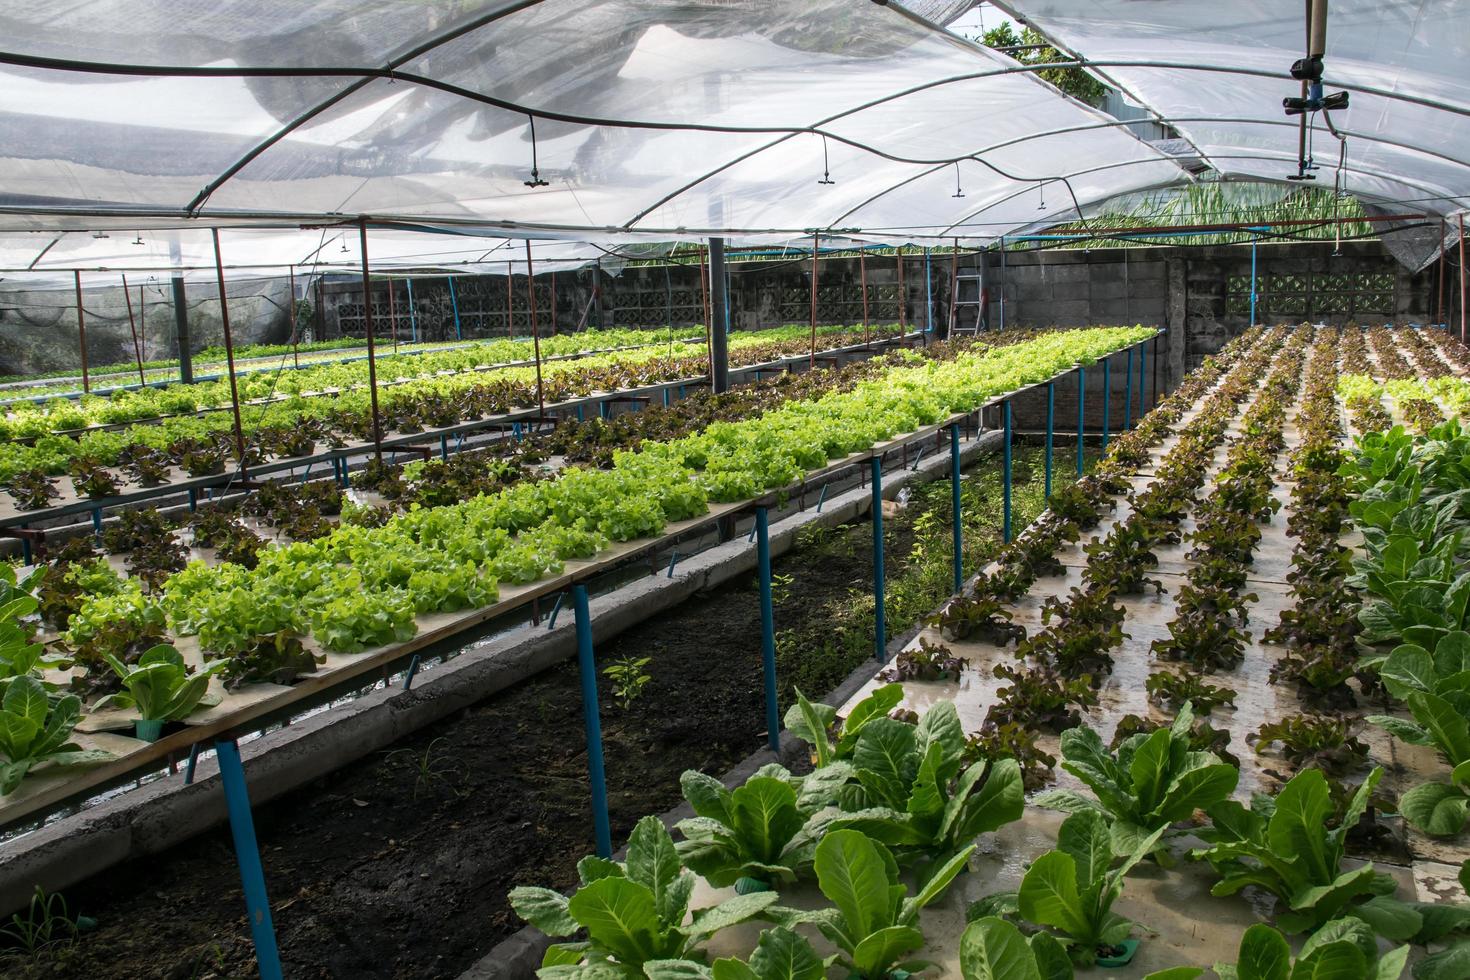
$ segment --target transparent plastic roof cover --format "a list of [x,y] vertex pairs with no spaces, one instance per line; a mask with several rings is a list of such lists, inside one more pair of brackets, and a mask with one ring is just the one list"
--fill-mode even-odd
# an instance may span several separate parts
[[[1299,119],[1285,117],[1280,99],[1300,94],[1299,83],[1288,78],[1288,68],[1305,53],[1306,29],[1303,4],[1264,0],[1159,3],[1145,0],[1002,0],[997,4],[1031,24],[1172,125],[1216,169],[1227,176],[1278,181],[1297,171]],[[1320,115],[1315,117],[1310,146],[1318,184],[1339,185],[1353,194],[1441,214],[1464,210],[1470,200],[1470,5],[1462,0],[1331,0],[1327,22],[1324,81],[1327,92],[1347,90],[1351,107],[1331,113],[1331,122],[1347,138],[1345,156]]]
[[[181,6],[170,0],[41,0],[0,13],[0,229],[156,226],[194,221],[311,224],[367,215],[380,222],[499,229],[533,237],[678,238],[720,233],[790,237],[814,228],[849,228],[886,240],[954,235],[986,241],[1011,227],[985,213],[1049,181],[1084,175],[1091,196],[1176,182],[1183,174],[1165,155],[1024,71],[1006,56],[957,40],[899,8],[860,0],[560,0],[408,4],[377,0],[249,0]],[[961,198],[928,175],[957,161],[967,186]],[[1064,184],[1047,196],[1061,212],[1073,206]],[[935,192],[917,213],[911,198],[932,184]]]

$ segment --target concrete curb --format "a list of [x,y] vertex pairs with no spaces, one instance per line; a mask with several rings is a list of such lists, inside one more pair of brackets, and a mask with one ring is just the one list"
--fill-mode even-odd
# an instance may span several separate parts
[[[576,654],[574,624],[568,615],[556,629],[521,629],[492,639],[420,675],[411,691],[386,687],[241,744],[251,799],[256,805],[275,799]],[[0,846],[0,915],[24,907],[38,884],[49,892],[61,890],[129,859],[159,853],[226,821],[226,811],[213,758],[200,759],[193,785],[184,785],[181,778],[169,777],[122,794]],[[702,590],[718,585],[755,568],[755,546],[741,537],[680,561],[672,578],[661,574],[643,577],[591,602],[594,640],[601,643]],[[770,537],[773,556],[789,551],[804,528],[849,522],[869,511],[870,490],[856,487],[826,501],[822,511],[798,511],[772,525]],[[884,496],[893,497],[906,484],[947,477],[949,460],[946,452],[925,460],[918,468],[885,475]],[[968,461],[999,446],[1000,433],[987,432],[961,445],[962,458]],[[861,684],[872,671],[865,664]]]

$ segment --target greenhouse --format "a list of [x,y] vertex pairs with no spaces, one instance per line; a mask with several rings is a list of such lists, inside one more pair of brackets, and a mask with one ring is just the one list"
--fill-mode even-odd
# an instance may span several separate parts
[[1470,274],[1470,6],[1445,0],[1159,3],[1118,0],[376,0],[40,3],[0,9],[0,930],[0,977],[22,980],[522,980],[1071,980],[1470,980]]

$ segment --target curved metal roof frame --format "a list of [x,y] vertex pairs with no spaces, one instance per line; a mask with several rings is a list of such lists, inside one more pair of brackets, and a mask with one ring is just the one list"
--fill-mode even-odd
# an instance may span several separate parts
[[[1076,61],[1023,65],[944,32],[900,7],[875,5],[864,0],[816,0],[789,14],[788,5],[759,0],[740,13],[732,6],[644,0],[602,0],[578,5],[574,0],[492,1],[422,36],[382,49],[394,52],[378,59],[364,47],[360,65],[325,45],[320,62],[315,54],[299,63],[272,64],[246,57],[213,59],[188,46],[181,54],[198,54],[198,64],[150,64],[66,56],[55,49],[61,43],[50,35],[35,51],[27,51],[25,32],[12,30],[9,43],[15,50],[0,52],[0,80],[4,66],[43,77],[103,76],[109,85],[118,79],[341,80],[343,83],[298,107],[284,122],[221,161],[219,168],[182,205],[172,206],[159,199],[128,201],[99,195],[97,200],[66,200],[66,195],[0,196],[0,212],[37,226],[74,226],[91,218],[109,222],[328,227],[367,219],[377,228],[467,229],[513,237],[587,238],[589,233],[610,240],[795,235],[814,229],[860,232],[896,226],[880,207],[897,191],[943,168],[967,162],[988,169],[995,178],[982,192],[989,204],[963,212],[958,204],[946,220],[916,228],[913,237],[952,237],[956,228],[975,228],[974,220],[1035,186],[1062,182],[1078,215],[1095,202],[1131,190],[1192,179],[1125,125],[1066,98],[1035,73],[1065,67],[1086,67],[1146,106],[1158,120],[1182,128],[1201,158],[1228,177],[1246,172],[1226,165],[1233,161],[1280,161],[1268,146],[1258,152],[1222,152],[1222,147],[1198,141],[1187,131],[1191,125],[1296,127],[1275,116],[1252,117],[1248,112],[1170,114],[1170,107],[1137,91],[1130,71],[1150,70],[1290,81],[1284,65],[1280,71],[1247,64],[1214,64],[1185,58],[1089,57],[1073,37],[1052,31],[1046,15],[1079,14],[1121,0],[1014,0],[998,6],[1024,17],[1076,56]],[[531,193],[472,186],[450,167],[436,186],[435,177],[421,175],[408,156],[402,164],[389,160],[380,170],[358,176],[328,166],[321,177],[310,170],[281,177],[305,191],[281,196],[279,209],[241,203],[250,195],[212,204],[274,150],[330,113],[347,110],[373,83],[401,84],[399,93],[364,103],[372,111],[408,91],[453,100],[444,104],[486,107],[532,126],[529,150],[536,153],[535,120],[571,127],[541,139],[542,151],[570,133],[597,154],[638,153],[656,134],[678,134],[679,139],[708,133],[708,153],[696,153],[706,167],[678,180],[644,185],[647,197],[623,194],[636,209],[630,217],[593,217],[577,193],[614,194],[593,208],[603,212],[622,198],[615,182],[603,187],[591,178],[578,187],[557,185],[538,198],[530,181]],[[568,81],[562,86],[539,82],[520,96],[498,92],[502,78],[486,81],[445,51],[485,39],[502,40],[500,47],[470,49],[498,54],[538,25],[537,15],[571,18],[589,9],[612,17],[621,11],[644,18],[631,34],[591,51],[604,67],[624,68],[652,30],[665,27],[690,48],[689,65],[658,66],[664,85],[724,84],[739,79],[726,101],[747,99],[730,106],[679,114],[680,96],[663,91],[650,107],[635,100],[624,104],[653,111],[605,112],[608,104],[576,99],[577,85],[588,79]],[[896,111],[902,100],[930,96],[960,104],[977,92],[996,94],[996,113],[1004,110],[1000,92],[1046,105],[1046,119],[1037,119],[1030,129],[999,133],[984,148],[964,147],[958,132],[923,133],[923,140],[892,136],[873,123],[874,113]],[[895,167],[866,167],[860,178],[872,186],[855,202],[845,188],[830,212],[800,198],[801,177],[753,183],[749,170],[764,164],[778,169],[785,156],[800,154],[802,170],[815,150],[791,145],[801,135],[820,136],[824,159],[828,142]],[[847,18],[854,26],[853,42],[870,41],[872,72],[894,82],[890,91],[854,89],[850,93],[839,85],[801,102],[812,86],[821,84],[791,66],[810,56],[818,75],[824,64],[871,67],[858,56],[817,46],[810,53],[764,23],[778,16],[791,17],[786,25]],[[1441,214],[1460,208],[1470,199],[1470,174],[1462,187],[1352,161],[1346,169],[1377,181],[1356,191],[1388,201],[1387,185],[1424,192],[1420,199]],[[1470,115],[1470,105],[1442,95],[1327,77],[1328,86],[1458,116]],[[1363,127],[1339,126],[1350,139],[1469,171],[1465,157]],[[1074,166],[1040,174],[1016,169],[1015,158],[1047,165],[1057,153],[1021,154],[1042,140],[1078,133],[1104,141],[1078,150]],[[355,189],[341,203],[362,200],[352,211],[325,206],[319,212],[298,206],[304,201],[328,203],[354,180],[366,186],[373,180],[388,190],[393,207],[377,205],[384,195],[361,195]],[[751,99],[789,97],[772,124],[740,120]],[[1109,172],[1121,175],[1116,184],[1094,189],[1085,200],[1073,187],[1072,178]],[[232,0],[221,16],[266,15],[273,0]],[[698,54],[717,50],[739,66],[738,75],[694,63]],[[577,69],[535,63],[558,85]],[[921,78],[914,70],[916,53],[932,58],[935,77]],[[337,5],[378,14],[373,0],[338,0]],[[524,161],[492,157],[485,167],[524,167]],[[839,227],[860,213],[871,220],[860,230]],[[7,15],[12,19],[47,16],[45,0],[35,12]],[[608,139],[615,131],[638,133],[631,144]],[[813,109],[811,120],[787,121],[782,116]],[[357,152],[382,153],[382,143],[360,143]],[[741,147],[740,139],[763,134],[775,137]],[[745,199],[730,213],[725,207],[732,193]],[[1012,160],[999,162],[991,157],[1008,149]],[[3,154],[0,154],[0,188],[6,185]],[[1128,8],[1134,21],[1153,15]],[[704,204],[703,220],[686,220]],[[63,171],[69,184],[86,176]],[[1222,0],[1227,6],[1261,0]],[[758,62],[748,68],[740,60],[743,55]],[[967,62],[984,64],[979,70],[966,70]],[[865,119],[870,131],[850,124]],[[501,175],[501,188],[515,187]],[[1252,174],[1256,179],[1274,179],[1270,174]],[[917,172],[903,172],[903,166],[921,167]]]

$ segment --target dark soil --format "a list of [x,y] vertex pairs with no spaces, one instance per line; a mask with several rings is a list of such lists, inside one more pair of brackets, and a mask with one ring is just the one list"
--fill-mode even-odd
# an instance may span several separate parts
[[[505,897],[518,884],[574,885],[576,860],[591,850],[592,826],[577,667],[568,662],[411,736],[391,752],[377,753],[255,811],[255,822],[287,978],[454,978],[521,925]],[[634,628],[598,650],[599,664],[648,656],[651,681],[628,707],[620,707],[605,676],[600,688],[613,839],[619,846],[638,819],[679,803],[678,774],[689,767],[719,774],[765,744],[757,591],[750,577],[726,584]],[[4,976],[188,980],[257,975],[229,830],[222,827],[156,858],[129,863],[66,893],[70,913],[93,916],[100,925],[66,948],[4,963]],[[842,631],[834,617],[871,589],[871,527],[863,523],[813,537],[777,562],[780,675],[819,695],[840,682],[872,648],[850,640],[797,649],[793,641]],[[923,490],[903,516],[886,521],[889,587],[903,589],[908,566],[925,562],[918,536],[948,537],[948,483]],[[966,552],[992,547],[995,516],[986,516]],[[861,635],[860,623],[846,625],[847,636]],[[976,473],[994,482],[994,465]]]

